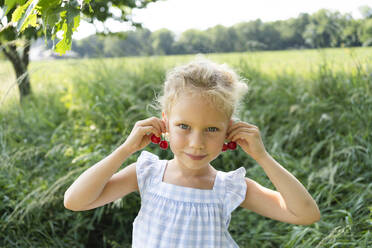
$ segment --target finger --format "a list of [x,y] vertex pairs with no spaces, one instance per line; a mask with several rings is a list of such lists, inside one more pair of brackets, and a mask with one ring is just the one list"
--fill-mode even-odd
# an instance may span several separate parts
[[233,129],[240,126],[246,125],[247,123],[240,121],[234,121],[230,127],[232,129]]
[[156,129],[157,129],[156,135],[159,137],[160,137],[162,132],[161,121],[159,118],[155,117],[150,117],[150,118],[143,120],[140,124],[140,126],[152,126]]
[[146,135],[148,136],[152,133],[156,135],[157,137],[161,137],[161,134],[158,129],[157,129],[152,126],[140,126],[142,127],[138,127],[139,131],[141,135],[142,136]]
[[156,117],[152,117],[151,120],[151,122],[155,128],[159,131],[160,135],[160,136],[157,137],[161,137],[161,135],[163,132],[162,130],[161,119],[160,119]]
[[228,135],[230,134],[235,130],[241,127],[249,127],[251,126],[244,122],[237,122],[235,123],[228,129],[227,134]]
[[166,133],[166,129],[165,122],[161,119],[159,118],[155,118],[154,121],[155,121],[157,126],[159,129],[160,133]]
[[235,127],[234,125],[229,132],[228,131],[227,136],[232,136],[230,135],[234,132],[238,132],[235,130],[239,130],[241,128],[248,128],[259,132],[259,130],[257,126],[253,125],[243,122],[239,123],[237,123]]
[[166,133],[167,132],[166,128],[166,124],[164,120],[161,120],[162,133]]
[[251,139],[252,136],[253,138],[254,134],[255,133],[250,133],[244,132],[246,133],[237,133],[236,135],[232,136],[230,140],[234,142],[237,142],[239,140],[245,140],[247,141]]
[[231,132],[227,137],[228,140],[232,140],[234,136],[238,134],[239,133],[252,133],[256,132],[256,129],[248,127],[240,127],[236,129]]
[[234,135],[230,136],[231,140],[234,141],[240,138],[248,139],[255,138],[260,138],[260,134],[258,130],[254,128],[250,128],[242,132],[238,132]]
[[253,124],[246,122],[242,121],[238,121],[236,122],[235,123],[235,124],[244,125],[251,127],[253,127],[257,128],[258,127]]

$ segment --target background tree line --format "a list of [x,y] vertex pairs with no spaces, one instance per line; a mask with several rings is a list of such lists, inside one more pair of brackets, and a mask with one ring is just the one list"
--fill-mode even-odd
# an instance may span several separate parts
[[112,57],[158,55],[205,53],[215,53],[238,52],[261,50],[276,50],[310,48],[341,47],[372,46],[372,10],[369,6],[360,7],[364,19],[355,19],[349,14],[343,14],[323,9],[311,15],[303,13],[296,18],[286,20],[270,22],[263,22],[259,19],[254,21],[239,23],[230,27],[218,25],[204,31],[193,29],[186,30],[178,37],[171,31],[167,29],[161,29],[154,32],[144,28],[120,33],[114,36],[101,36],[93,35],[81,40],[73,41],[72,50],[82,57]]

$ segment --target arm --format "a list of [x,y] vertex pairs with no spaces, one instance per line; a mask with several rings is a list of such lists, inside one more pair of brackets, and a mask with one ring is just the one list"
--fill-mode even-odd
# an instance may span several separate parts
[[256,212],[262,215],[278,220],[295,224],[312,224],[320,219],[320,213],[317,205],[313,199],[302,184],[289,172],[270,156],[266,151],[262,142],[259,131],[257,127],[244,122],[240,122],[232,124],[227,136],[230,139],[237,142],[245,152],[258,162],[278,191],[270,190],[260,185],[256,182],[246,177],[247,189],[246,197],[241,206]]
[[81,174],[67,190],[64,195],[64,206],[69,209],[76,211],[87,210],[109,203],[134,191],[138,190],[135,163],[128,166],[119,172],[113,175],[119,168],[124,161],[133,153],[142,149],[150,143],[150,136],[152,132],[160,137],[161,132],[165,131],[165,125],[160,119],[153,117],[136,123],[131,133],[125,142],[113,152],[105,158]]
[[126,151],[125,146],[121,146],[108,156],[88,169],[76,179],[74,183],[66,190],[64,197],[64,204],[66,208],[76,211],[88,210],[105,204],[115,200],[138,189],[136,173],[135,168],[135,164],[128,166],[118,173],[113,176],[113,175],[119,168],[124,161],[130,156],[130,152]]
[[278,191],[271,190],[260,185],[256,182],[246,177],[247,189],[246,197],[241,207],[249,209],[264,216],[281,221],[294,224],[307,225],[314,223],[320,219],[320,213],[316,203],[302,184],[290,173],[277,162],[268,154],[257,161],[264,170],[267,175]]

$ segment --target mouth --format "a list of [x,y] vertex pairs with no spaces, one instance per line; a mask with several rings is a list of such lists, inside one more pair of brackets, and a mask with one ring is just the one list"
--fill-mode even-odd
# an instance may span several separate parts
[[206,157],[207,157],[207,155],[203,155],[199,156],[193,155],[187,153],[185,154],[191,158],[191,159],[196,160],[201,160]]

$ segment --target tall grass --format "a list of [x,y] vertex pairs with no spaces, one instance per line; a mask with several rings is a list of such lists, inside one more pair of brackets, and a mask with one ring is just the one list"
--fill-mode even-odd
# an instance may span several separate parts
[[[140,202],[139,193],[133,193],[108,205],[90,211],[73,212],[63,208],[63,192],[86,169],[106,156],[125,140],[137,120],[160,114],[149,106],[156,93],[160,93],[166,70],[177,64],[191,60],[193,56],[167,57],[64,61],[33,63],[31,78],[34,86],[34,93],[21,109],[13,98],[7,98],[0,110],[1,125],[0,134],[1,160],[0,175],[1,198],[0,211],[0,247],[130,247],[133,220],[139,210]],[[371,162],[372,134],[372,71],[369,65],[371,58],[358,51],[342,50],[344,60],[335,67],[333,55],[341,50],[309,53],[289,52],[284,53],[226,54],[207,56],[216,61],[229,63],[244,77],[248,79],[250,91],[243,101],[239,115],[241,119],[259,126],[267,150],[302,182],[319,204],[322,215],[321,221],[309,226],[298,226],[274,221],[241,208],[233,212],[229,231],[241,247],[370,247],[372,243],[371,225],[372,221]],[[247,176],[268,187],[273,187],[261,168],[240,149],[221,156],[212,163],[216,169],[226,171],[242,166],[247,167]],[[270,71],[267,60],[278,62],[278,58],[298,61],[293,65],[284,63]],[[162,151],[150,144],[146,149],[158,154],[164,159],[171,158],[170,151]],[[300,60],[317,62],[296,67]],[[136,160],[138,153],[130,157],[124,166]],[[343,69],[342,63],[347,64],[347,69]]]

